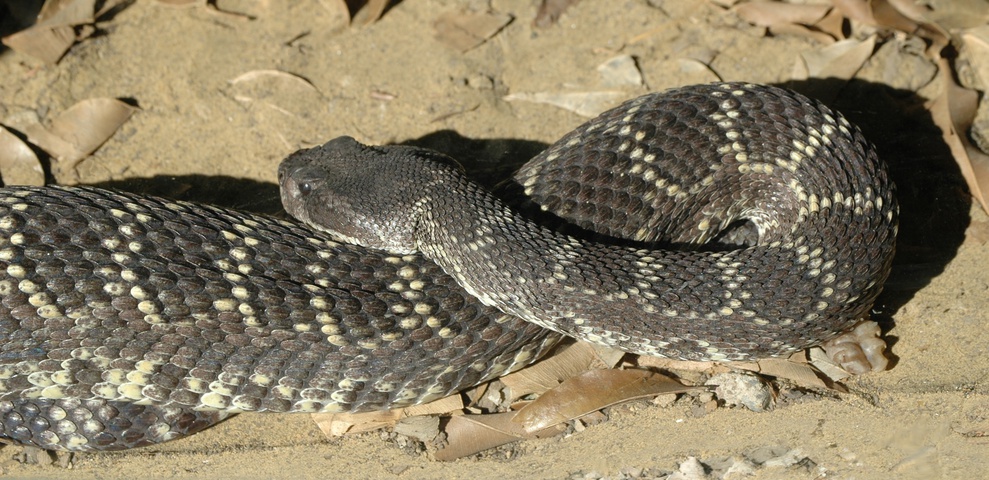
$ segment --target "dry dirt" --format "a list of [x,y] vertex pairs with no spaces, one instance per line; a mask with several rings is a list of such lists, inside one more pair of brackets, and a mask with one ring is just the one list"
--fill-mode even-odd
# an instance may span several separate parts
[[[787,79],[798,52],[821,47],[807,38],[769,35],[708,2],[688,0],[581,1],[565,13],[555,27],[534,29],[535,0],[447,1],[402,1],[369,27],[349,28],[317,1],[218,1],[220,9],[248,14],[253,20],[213,13],[205,8],[169,8],[150,1],[135,2],[100,22],[98,35],[75,46],[57,66],[48,66],[8,50],[0,54],[0,123],[12,126],[49,117],[82,99],[105,96],[132,99],[141,109],[102,148],[76,166],[58,166],[57,183],[100,183],[257,209],[276,207],[275,166],[289,152],[347,134],[369,143],[415,142],[436,147],[468,162],[517,164],[583,121],[582,117],[549,105],[503,100],[511,93],[613,90],[603,84],[596,66],[619,54],[631,54],[643,74],[645,87],[622,90],[628,95],[717,79],[681,60],[702,57],[722,79],[779,84]],[[806,81],[793,87],[823,94],[863,128],[889,162],[899,187],[903,213],[902,236],[895,269],[876,311],[896,358],[891,370],[848,381],[852,394],[789,404],[765,414],[724,408],[699,416],[689,406],[655,407],[642,403],[612,410],[610,420],[568,437],[526,441],[511,449],[445,464],[409,454],[373,434],[327,441],[305,415],[242,415],[195,436],[158,447],[76,457],[70,469],[16,463],[17,446],[0,449],[0,473],[19,478],[595,478],[674,470],[691,455],[704,461],[798,450],[801,466],[760,468],[753,478],[989,478],[989,366],[987,217],[972,202],[939,134],[920,105],[935,68],[920,55],[916,38],[887,35],[853,83]],[[433,39],[433,20],[465,5],[511,14],[515,20],[484,44],[463,54]],[[248,71],[276,69],[309,79],[315,90],[291,80],[232,81]]]

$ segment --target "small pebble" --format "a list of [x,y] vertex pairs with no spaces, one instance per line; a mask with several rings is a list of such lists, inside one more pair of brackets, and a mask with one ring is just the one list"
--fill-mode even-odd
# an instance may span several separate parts
[[727,406],[743,406],[748,409],[757,412],[767,411],[772,403],[772,393],[768,385],[755,375],[735,372],[716,374],[704,383],[708,385],[717,385],[715,393]]

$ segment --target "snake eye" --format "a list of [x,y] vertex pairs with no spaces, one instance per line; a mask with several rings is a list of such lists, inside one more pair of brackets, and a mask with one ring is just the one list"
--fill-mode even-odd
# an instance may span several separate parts
[[307,195],[311,193],[313,189],[312,184],[309,182],[300,182],[298,185],[298,189],[301,195]]

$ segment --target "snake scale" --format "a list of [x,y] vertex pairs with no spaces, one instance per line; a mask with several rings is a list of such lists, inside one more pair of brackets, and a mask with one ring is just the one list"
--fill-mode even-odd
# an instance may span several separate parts
[[[737,360],[780,355],[830,340],[866,316],[890,269],[898,216],[893,186],[869,142],[839,114],[806,97],[775,87],[729,83],[685,87],[634,99],[582,125],[523,166],[507,189],[518,193],[521,205],[514,210],[465,178],[452,159],[410,146],[368,147],[346,137],[289,156],[278,169],[284,206],[298,221],[91,188],[3,188],[0,199],[0,436],[15,442],[68,450],[120,449],[164,441],[193,432],[237,411],[364,411],[411,405],[446,395],[533,362],[565,334],[635,352],[694,360]],[[592,239],[551,231],[529,220],[541,214],[599,234]],[[631,240],[630,244],[599,243],[602,237]]]

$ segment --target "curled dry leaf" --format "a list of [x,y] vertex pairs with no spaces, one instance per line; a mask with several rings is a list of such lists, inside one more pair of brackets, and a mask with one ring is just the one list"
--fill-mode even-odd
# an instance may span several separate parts
[[434,36],[441,42],[460,51],[465,52],[481,44],[501,30],[513,20],[512,15],[491,12],[483,13],[459,12],[447,12],[439,17],[434,23]]
[[24,128],[31,141],[53,156],[62,164],[53,166],[57,178],[62,168],[71,168],[80,160],[88,156],[113,135],[116,131],[137,109],[120,100],[112,98],[94,98],[81,101],[60,114],[51,122],[50,129],[37,124]]
[[947,60],[942,59],[939,63],[940,73],[944,87],[943,93],[928,105],[933,121],[942,131],[942,135],[962,173],[973,197],[979,202],[985,211],[989,213],[989,154],[982,153],[968,138],[968,131],[974,120],[978,103],[978,95],[976,91],[967,89],[956,83]]
[[530,434],[621,402],[668,393],[679,393],[703,387],[687,387],[668,377],[651,371],[635,369],[613,370],[590,370],[567,380],[559,386],[543,394],[537,399],[521,409],[513,420],[522,426],[523,432]]
[[522,101],[547,104],[553,105],[575,113],[584,117],[593,117],[610,108],[615,106],[622,100],[628,97],[626,92],[612,90],[610,91],[578,92],[553,92],[519,93],[511,94],[504,97],[505,101]]
[[[308,80],[298,75],[274,69],[262,69],[258,70],[251,70],[240,75],[229,81],[230,85],[234,85],[271,80],[292,85],[303,90],[318,93],[318,89]],[[248,98],[253,101],[256,98]]]
[[95,0],[50,0],[44,3],[36,24],[26,29],[3,38],[2,43],[14,50],[52,64],[56,63],[75,42],[91,34],[93,29],[83,29],[77,34],[75,26],[92,24],[95,20]]
[[19,138],[4,127],[0,126],[0,176],[5,186],[16,185],[23,185],[40,186],[45,184],[44,172],[39,160],[30,147]]

